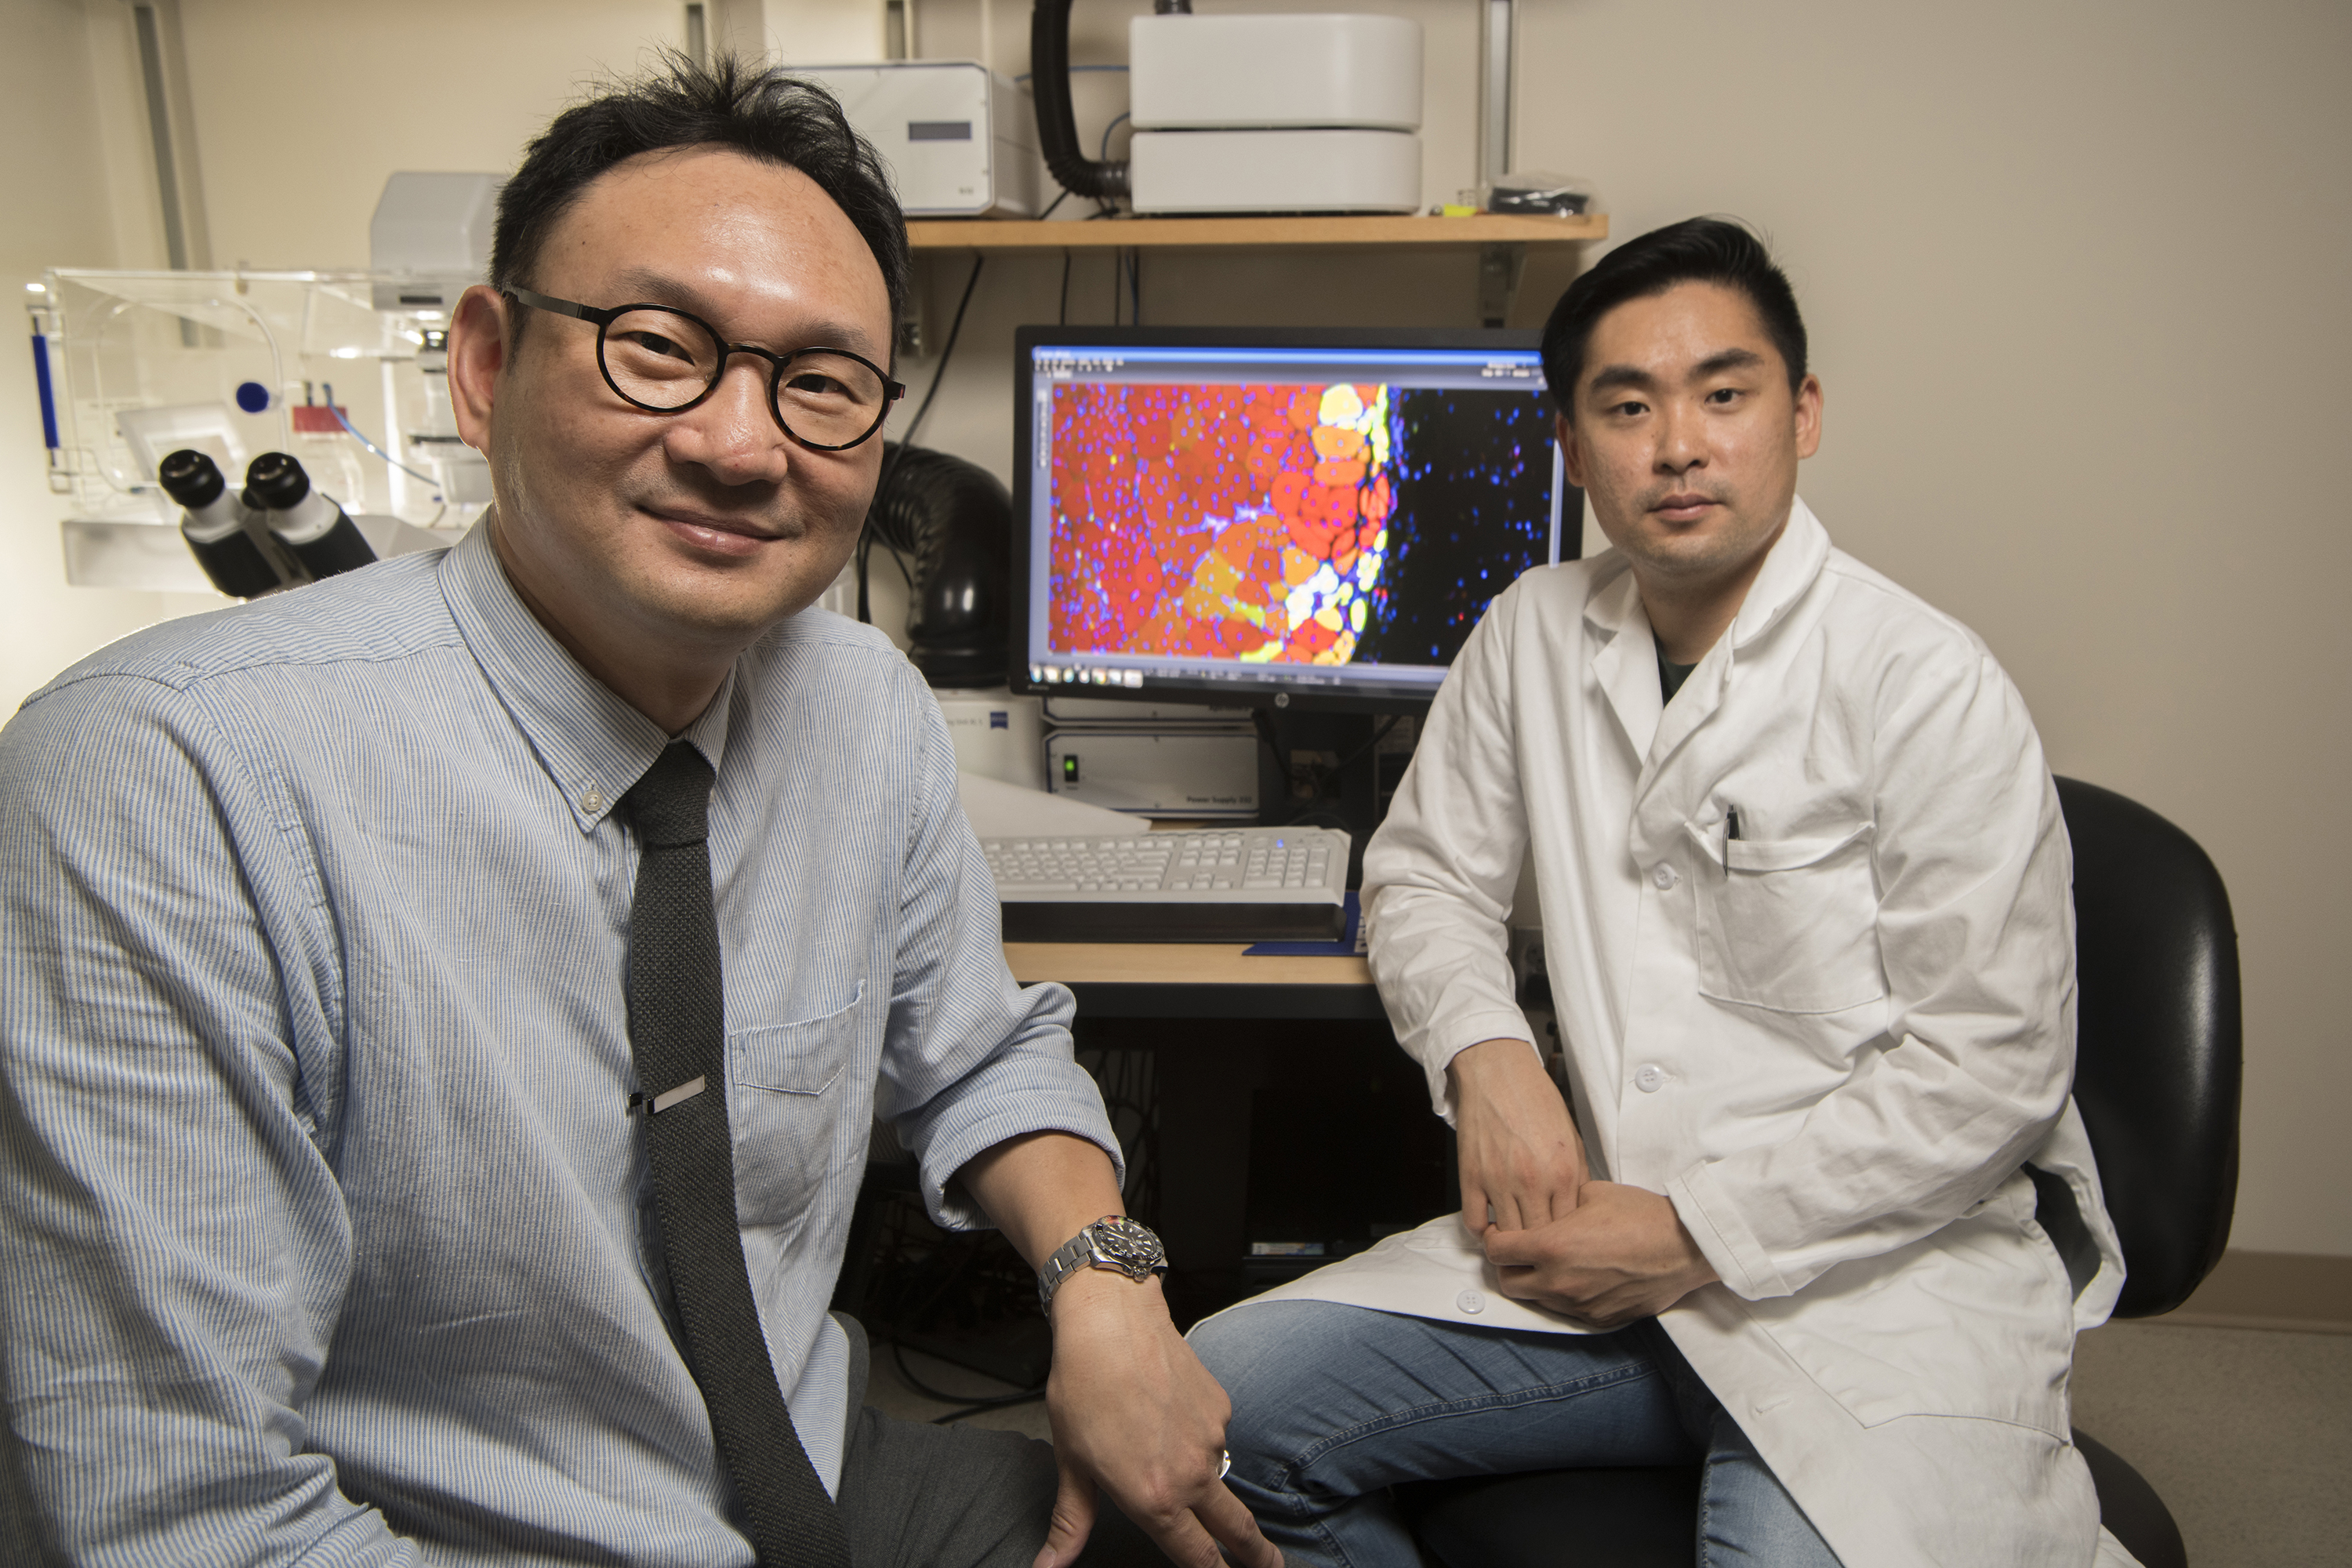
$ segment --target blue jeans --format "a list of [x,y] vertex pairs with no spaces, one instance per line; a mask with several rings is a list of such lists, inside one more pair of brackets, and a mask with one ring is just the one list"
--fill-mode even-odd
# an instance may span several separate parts
[[1417,1568],[1421,1559],[1386,1490],[1399,1481],[1577,1467],[1704,1465],[1695,1561],[1705,1568],[1768,1563],[1773,1568],[1837,1568],[1837,1560],[1742,1433],[1654,1321],[1592,1337],[1482,1329],[1330,1303],[1282,1300],[1243,1306],[1193,1329],[1191,1344],[1234,1399],[1228,1483],[1293,1563],[1368,1568]]

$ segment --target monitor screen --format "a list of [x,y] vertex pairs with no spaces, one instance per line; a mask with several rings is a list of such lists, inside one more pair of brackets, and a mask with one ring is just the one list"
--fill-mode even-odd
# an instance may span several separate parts
[[1426,703],[1491,598],[1528,569],[1579,553],[1582,498],[1562,477],[1535,332],[1485,330],[1029,328],[1018,331],[1013,678],[1020,690],[1242,705],[1408,710]]

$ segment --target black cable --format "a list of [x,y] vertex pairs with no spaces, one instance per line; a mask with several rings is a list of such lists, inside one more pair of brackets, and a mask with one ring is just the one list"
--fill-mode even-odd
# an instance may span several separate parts
[[1070,193],[1065,189],[1056,195],[1047,207],[1041,212],[1035,221],[1043,221],[1048,218],[1068,196]]
[[1067,304],[1069,282],[1071,274],[1073,252],[1065,247],[1060,292],[1060,303],[1056,324],[1067,325]]
[[927,416],[939,391],[957,344],[967,310],[986,259],[985,254],[976,256],[942,348],[939,364],[912,420],[901,436],[898,460],[903,460],[904,455]]
[[854,557],[857,576],[857,617],[862,624],[871,624],[868,593],[870,555],[873,545],[878,541],[889,553],[910,594],[913,588],[910,565],[897,546],[868,528],[860,536]]
[[950,1411],[930,1419],[932,1425],[947,1425],[971,1415],[1045,1398],[1046,1389],[1041,1386],[1018,1395],[993,1399]]
[[[1330,786],[1391,733],[1405,715],[1394,714],[1376,730],[1371,739],[1322,774],[1316,784],[1316,800],[1319,800]],[[1259,738],[1273,756],[1286,788],[1294,774],[1291,754],[1279,743],[1271,713],[1265,709],[1254,710],[1251,716]],[[1261,817],[1268,826],[1328,826],[1353,832],[1343,819],[1310,801],[1305,809],[1276,821],[1262,805]]]
[[1006,1394],[972,1400],[971,1395],[954,1394],[935,1388],[916,1376],[908,1366],[903,1344],[894,1340],[891,1345],[893,1359],[900,1376],[911,1390],[922,1396],[941,1403],[962,1404],[964,1407],[934,1418],[934,1424],[941,1424],[978,1412],[1031,1401],[1044,1396],[1046,1391],[1045,1384]]
[[1140,325],[1140,248],[1130,248],[1129,254],[1130,306],[1129,316],[1130,324]]
[[1149,1225],[1156,1210],[1158,1129],[1154,1096],[1154,1059],[1146,1050],[1090,1047],[1076,1052],[1078,1063],[1098,1084],[1107,1113],[1126,1156],[1126,1178],[1121,1194],[1130,1212]]
[[[928,414],[945,377],[986,257],[976,255],[941,351],[937,367],[914,416],[900,437],[897,453],[886,462],[874,492],[877,498],[885,493]],[[871,526],[869,518],[854,555],[857,582],[857,616],[861,623],[870,624],[869,572]],[[900,569],[912,585],[904,558],[899,559]]]
[[1270,710],[1253,708],[1251,716],[1254,727],[1260,740],[1273,757],[1286,790],[1292,770],[1288,752],[1279,742]]
[[1335,775],[1344,774],[1347,770],[1374,748],[1392,731],[1403,715],[1394,714],[1378,729],[1370,740],[1336,765],[1332,771]]
[[[955,1252],[946,1268],[927,1295],[911,1307],[903,1308],[895,1316],[899,1321],[914,1321],[921,1320],[945,1297],[950,1287],[958,1283],[971,1265],[979,1259],[981,1252],[980,1243],[976,1239]],[[940,1247],[935,1252],[948,1250]]]
[[1086,159],[1078,146],[1072,102],[1068,50],[1068,24],[1071,0],[1037,0],[1032,10],[1031,84],[1042,153],[1048,169],[1063,188],[1103,201],[1128,193],[1129,171],[1126,163],[1099,163]]

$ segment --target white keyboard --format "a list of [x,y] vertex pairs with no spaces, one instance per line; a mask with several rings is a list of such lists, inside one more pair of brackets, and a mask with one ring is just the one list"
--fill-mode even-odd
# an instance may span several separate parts
[[1349,841],[1346,833],[1328,828],[1250,828],[1154,832],[1118,837],[986,837],[981,841],[1003,903],[1006,940],[1194,941],[1239,942],[1298,938],[1336,939],[1342,933]]

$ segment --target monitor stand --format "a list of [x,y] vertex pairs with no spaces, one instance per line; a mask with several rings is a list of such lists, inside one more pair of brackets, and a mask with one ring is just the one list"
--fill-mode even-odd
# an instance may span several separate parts
[[1343,828],[1352,837],[1348,887],[1360,887],[1362,856],[1366,843],[1381,820],[1411,752],[1390,743],[1402,731],[1417,731],[1417,715],[1258,710],[1255,716],[1260,738],[1260,823],[1265,826],[1300,825]]

